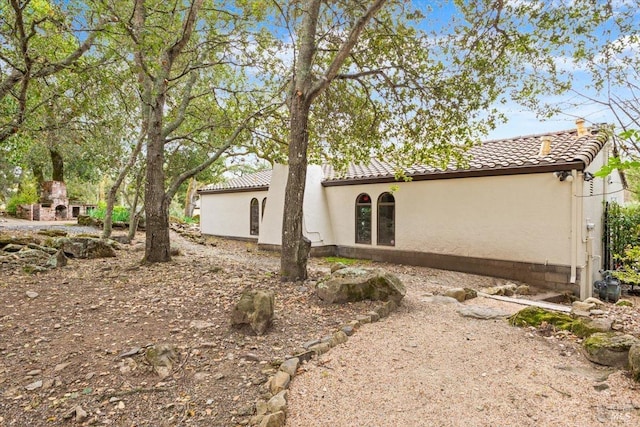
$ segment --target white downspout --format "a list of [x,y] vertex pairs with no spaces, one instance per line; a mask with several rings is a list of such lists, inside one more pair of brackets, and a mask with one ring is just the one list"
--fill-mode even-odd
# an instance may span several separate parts
[[595,257],[593,254],[593,230],[595,226],[590,219],[586,220],[587,237],[586,239],[587,261],[587,279],[582,281],[583,287],[582,285],[580,297],[582,301],[592,296],[593,290],[592,282],[593,280],[593,266]]
[[578,218],[577,195],[577,171],[572,169],[571,174],[572,179],[571,184],[571,256],[570,279],[570,284],[575,284],[577,279],[577,258],[579,241],[578,236]]

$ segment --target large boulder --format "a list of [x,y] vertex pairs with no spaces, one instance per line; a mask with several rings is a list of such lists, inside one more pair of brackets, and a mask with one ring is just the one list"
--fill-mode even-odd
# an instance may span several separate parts
[[233,309],[231,317],[232,326],[241,327],[248,324],[257,335],[263,335],[271,324],[273,319],[274,311],[274,292],[266,290],[245,290],[242,294],[240,299]]
[[634,379],[640,382],[640,340],[632,345],[629,350],[629,358],[628,362],[629,364],[629,368]]
[[87,259],[114,257],[116,256],[115,248],[117,243],[111,240],[88,237],[71,237],[73,238],[64,237],[55,240],[53,246],[58,249],[62,250],[66,256],[77,258],[89,258]]
[[521,310],[509,317],[509,321],[512,326],[526,327],[530,326],[538,328],[549,327],[555,330],[566,330],[582,338],[588,337],[592,334],[610,330],[612,323],[595,319],[579,317],[575,318],[567,314],[553,311],[533,306],[529,306]]
[[605,332],[601,333],[595,333],[583,341],[583,346],[586,358],[595,363],[606,366],[610,366],[620,368],[627,368],[629,365],[629,353],[630,349],[633,345],[638,343],[639,340],[633,336],[625,334],[613,332]]
[[398,305],[406,293],[405,288],[401,281],[394,275],[379,269],[367,269],[355,267],[348,267],[337,270],[333,273],[328,280],[322,282],[317,285],[316,290],[318,297],[324,301],[331,303],[340,303],[360,301],[366,299],[370,300],[393,301]]

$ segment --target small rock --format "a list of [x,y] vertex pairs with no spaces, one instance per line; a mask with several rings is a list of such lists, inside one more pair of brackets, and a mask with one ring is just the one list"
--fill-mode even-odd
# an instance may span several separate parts
[[361,324],[367,324],[372,322],[372,319],[370,315],[361,315],[356,318]]
[[30,371],[25,375],[33,377],[42,373],[42,370],[40,369],[37,369]]
[[449,288],[451,289],[447,289],[444,293],[444,296],[454,298],[459,302],[464,302],[466,298],[466,293],[464,289],[462,288]]
[[291,376],[289,377],[294,377],[298,368],[300,361],[298,358],[294,357],[284,361],[280,366],[280,370],[285,372]]
[[596,308],[596,304],[592,303],[589,303],[581,301],[575,301],[572,303],[572,307],[571,312],[589,312],[592,310]]
[[428,297],[423,299],[424,302],[442,305],[453,304],[460,304],[460,303],[457,299],[450,297],[439,295],[433,295],[435,296]]
[[260,427],[280,427],[284,426],[285,420],[285,413],[280,411],[275,413],[269,414],[265,416],[260,424]]
[[193,320],[192,322],[191,320],[189,327],[201,330],[203,329],[207,329],[215,326],[215,324],[214,323],[201,320]]
[[317,339],[313,340],[311,340],[304,343],[302,345],[303,348],[308,349],[313,346],[320,343],[321,341]]
[[274,395],[286,389],[292,377],[287,373],[283,371],[278,371],[271,379],[269,383],[269,388],[270,392]]
[[335,262],[337,263],[333,263],[330,268],[331,269],[331,273],[333,273],[337,271],[342,269],[347,268],[347,264],[346,266],[345,264],[340,262]]
[[529,286],[524,284],[522,285],[520,285],[516,288],[515,293],[519,295],[529,295],[531,294],[531,290]]
[[348,341],[348,337],[346,333],[342,330],[335,332],[332,337],[332,346],[334,347],[337,345],[345,343]]
[[42,387],[43,383],[42,379],[29,384],[26,386],[25,387],[26,390],[31,391],[35,390]]
[[606,383],[598,383],[600,384],[596,384],[592,387],[597,391],[603,391],[610,388],[608,384]]
[[75,409],[75,418],[76,422],[82,423],[83,422],[87,419],[88,415],[88,413],[80,406],[76,406]]
[[116,406],[118,409],[123,410],[125,407],[125,403],[123,401],[119,401],[117,405]]
[[248,353],[244,355],[243,358],[248,361],[258,362],[260,361],[260,357],[257,355],[253,353]]
[[473,289],[469,288],[464,288],[465,294],[465,300],[473,299],[477,297],[477,291]]
[[468,306],[462,306],[457,309],[457,311],[461,316],[486,320],[491,319],[506,318],[511,314],[505,311],[489,307],[470,305]]
[[629,307],[633,307],[633,302],[628,300],[622,300],[622,299],[615,303],[616,306]]
[[58,364],[54,367],[54,371],[57,372],[61,371],[71,364],[70,362],[65,362],[67,363],[62,363]]
[[275,395],[267,402],[267,406],[268,412],[274,413],[280,411],[286,412],[288,392],[287,390],[283,390]]
[[315,354],[319,355],[323,354],[327,352],[331,349],[330,343],[319,343],[309,348],[309,350],[313,351]]
[[582,302],[590,304],[594,304],[599,308],[604,307],[605,304],[600,299],[593,297],[589,297]]
[[350,325],[344,325],[341,329],[341,331],[345,333],[348,336],[352,336],[355,331],[354,327]]
[[31,299],[37,298],[40,295],[36,292],[32,291],[27,291],[26,294],[27,297]]
[[134,356],[141,352],[143,348],[139,347],[135,347],[124,352],[117,356],[120,358],[124,358]]

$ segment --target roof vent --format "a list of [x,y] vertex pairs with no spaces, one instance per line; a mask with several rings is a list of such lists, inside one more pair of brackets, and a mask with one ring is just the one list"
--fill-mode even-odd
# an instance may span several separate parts
[[581,118],[580,118],[575,121],[575,122],[577,130],[577,136],[580,137],[588,135],[588,131],[586,127],[585,126],[585,120]]
[[547,135],[543,136],[542,135],[539,156],[541,157],[545,156],[549,154],[551,150],[551,136]]

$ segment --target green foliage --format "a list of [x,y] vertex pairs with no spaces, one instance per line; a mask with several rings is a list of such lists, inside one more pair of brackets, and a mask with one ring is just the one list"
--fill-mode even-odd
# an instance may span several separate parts
[[[123,206],[114,206],[112,214],[112,222],[120,222],[129,223],[129,209]],[[106,203],[100,202],[96,208],[90,214],[90,216],[97,219],[104,220],[106,212]]]
[[629,246],[624,249],[623,255],[616,254],[614,257],[621,266],[620,268],[613,272],[613,276],[617,278],[621,281],[628,284],[640,285],[640,246]]
[[625,283],[640,284],[640,204],[633,204],[625,206],[621,206],[615,202],[609,205],[608,217],[607,219],[610,236],[603,236],[610,239],[611,245],[611,252],[616,268],[612,275]]
[[20,205],[26,205],[36,203],[38,200],[38,192],[36,186],[34,182],[27,181],[23,182],[20,190],[17,194],[9,199],[6,210],[10,215],[15,215],[17,211],[17,207]]
[[633,204],[626,206],[622,206],[616,203],[610,203],[608,210],[608,225],[611,241],[611,252],[615,258],[622,259],[625,255],[625,249],[640,245],[640,204]]

